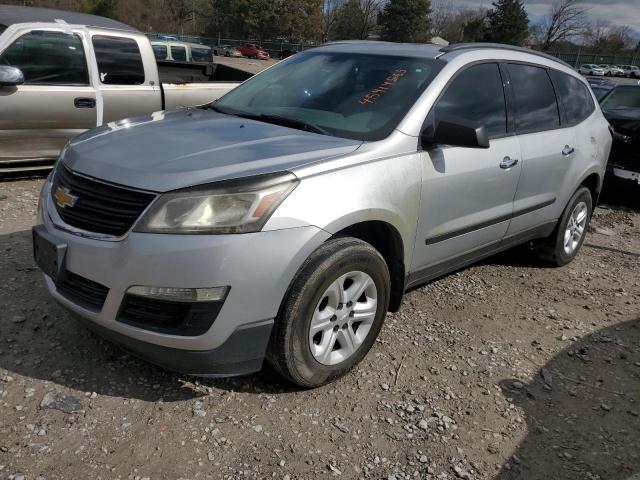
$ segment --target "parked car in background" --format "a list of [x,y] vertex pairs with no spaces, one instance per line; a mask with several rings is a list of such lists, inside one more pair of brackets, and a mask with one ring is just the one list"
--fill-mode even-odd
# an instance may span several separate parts
[[616,85],[609,80],[604,78],[591,77],[588,78],[588,82],[597,98],[599,100]]
[[584,64],[579,67],[578,72],[584,75],[601,76],[605,76],[605,70],[601,67],[597,65],[593,64]]
[[236,48],[244,57],[256,59],[266,60],[270,60],[270,55],[265,51],[257,47],[257,45],[252,43],[243,43],[236,47]]
[[599,65],[604,71],[605,72],[605,76],[614,76],[616,77],[625,75],[624,74],[624,72],[621,68],[617,67],[619,66],[602,64],[603,65]]
[[622,65],[621,68],[623,71],[623,75],[630,78],[640,78],[640,69],[638,66],[632,65]]
[[125,129],[107,125],[72,140],[42,188],[38,225],[33,229],[36,262],[45,274],[46,288],[55,299],[105,337],[166,368],[197,375],[236,375],[259,371],[266,357],[283,376],[302,387],[315,387],[337,379],[361,361],[374,344],[388,310],[397,311],[406,290],[515,245],[532,241],[534,250],[548,265],[559,266],[572,262],[581,247],[601,185],[612,140],[607,123],[585,80],[567,65],[547,55],[518,47],[476,44],[441,46],[367,41],[331,44],[301,52],[258,74],[209,106],[139,118]]
[[211,47],[205,45],[186,42],[172,41],[152,40],[151,45],[157,60],[175,61],[184,62],[213,62],[213,53]]
[[[237,81],[225,81],[224,70],[193,65],[193,74],[177,73],[170,66],[159,67],[150,43],[145,35],[122,23],[100,17],[69,12],[18,6],[0,5],[0,25],[7,27],[0,36],[0,171],[47,169],[70,138],[88,129],[129,117],[167,109],[207,103],[219,97],[237,85]],[[195,76],[202,83],[190,83]]]
[[614,132],[614,138],[607,168],[607,173],[615,177],[631,181],[640,185],[640,86],[632,85],[618,85],[607,94],[601,101],[601,107]]
[[214,55],[229,57],[241,57],[243,56],[237,48],[233,46],[227,45],[222,45],[215,47],[213,47],[213,51]]
[[591,84],[592,91],[593,91],[595,95],[599,102],[607,93],[609,93],[614,87],[613,85],[599,84]]

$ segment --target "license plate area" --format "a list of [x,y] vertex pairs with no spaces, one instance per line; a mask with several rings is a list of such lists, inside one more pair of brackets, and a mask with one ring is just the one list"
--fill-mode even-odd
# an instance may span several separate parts
[[50,236],[41,224],[32,228],[33,248],[34,258],[36,263],[41,270],[55,281],[59,281],[63,280],[66,274],[65,261],[67,245],[56,241],[51,235]]

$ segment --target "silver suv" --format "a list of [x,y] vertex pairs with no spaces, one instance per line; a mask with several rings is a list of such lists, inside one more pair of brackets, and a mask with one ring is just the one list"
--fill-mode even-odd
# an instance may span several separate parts
[[76,137],[65,149],[42,191],[39,224],[33,230],[35,256],[52,296],[99,333],[148,360],[173,370],[203,376],[236,375],[259,371],[265,358],[290,381],[306,387],[318,386],[339,377],[363,359],[375,341],[387,312],[398,310],[406,290],[512,246],[528,242],[548,265],[560,266],[572,261],[580,248],[600,189],[612,140],[607,123],[586,82],[568,66],[548,56],[507,46],[481,44],[448,46],[356,42],[331,44],[292,56],[251,79],[210,105],[113,122]]

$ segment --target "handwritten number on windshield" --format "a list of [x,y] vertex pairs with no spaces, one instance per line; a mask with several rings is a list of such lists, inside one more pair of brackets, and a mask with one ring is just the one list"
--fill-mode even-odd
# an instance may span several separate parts
[[363,97],[359,101],[360,104],[371,104],[375,103],[378,98],[389,90],[390,87],[392,86],[408,72],[404,69],[397,69],[383,81],[384,82],[374,89],[370,91]]

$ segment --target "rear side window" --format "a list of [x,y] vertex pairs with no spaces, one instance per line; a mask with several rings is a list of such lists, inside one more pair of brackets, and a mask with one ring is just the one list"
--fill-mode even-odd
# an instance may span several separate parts
[[191,48],[192,61],[197,62],[208,62],[212,61],[212,55],[210,49],[202,48]]
[[484,126],[489,136],[494,137],[506,134],[507,124],[506,107],[502,79],[498,65],[494,63],[486,63],[473,66],[465,70],[457,76],[447,88],[444,94],[438,101],[434,110],[436,122],[447,117],[455,117],[465,119]]
[[152,50],[153,48],[154,55],[157,60],[165,60],[167,57],[167,46],[165,45],[152,45]]
[[171,46],[171,55],[174,61],[186,61],[187,59],[186,49],[185,47],[175,46]]
[[586,85],[578,79],[570,75],[560,72],[551,70],[551,74],[556,84],[565,114],[567,123],[571,124],[578,123],[584,120],[594,111],[595,107],[592,97]]
[[0,56],[0,64],[13,66],[19,68],[24,74],[26,84],[41,85],[88,85],[88,74],[84,51],[81,40],[77,35],[60,32],[44,31],[33,31],[23,35],[14,41]]
[[553,86],[546,69],[533,66],[517,64],[508,64],[507,67],[513,92],[516,128],[517,132],[525,132],[551,130],[560,126],[560,119],[558,106]]
[[141,55],[136,41],[132,39],[128,38],[104,36],[94,36],[92,40],[96,56],[99,74],[101,83],[112,85],[139,85],[144,83],[145,77],[144,68]]

